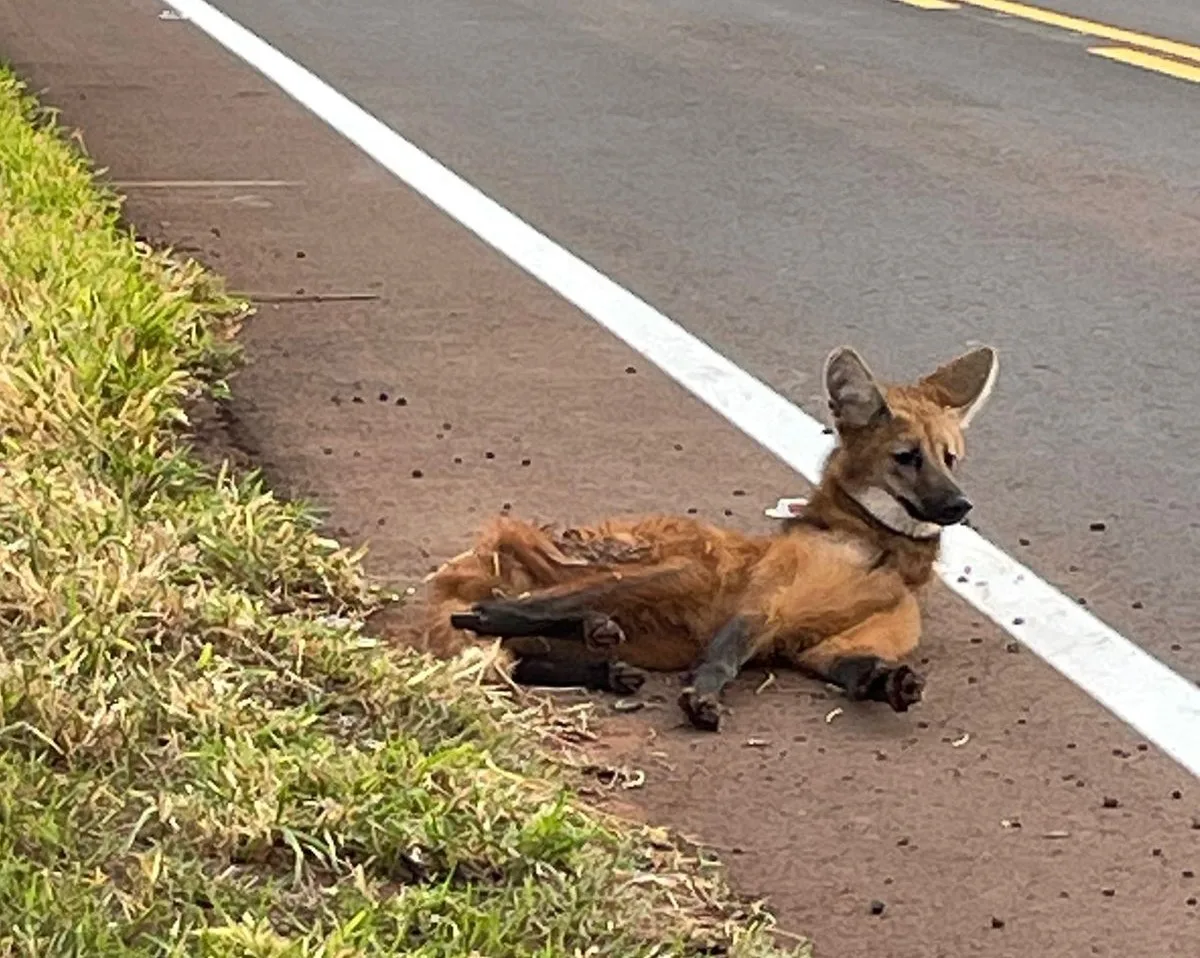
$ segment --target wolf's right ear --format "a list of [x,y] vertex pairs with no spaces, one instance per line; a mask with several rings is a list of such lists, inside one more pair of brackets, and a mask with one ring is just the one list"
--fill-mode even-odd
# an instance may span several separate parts
[[863,428],[889,416],[890,412],[883,392],[876,382],[871,372],[857,352],[847,345],[833,351],[826,360],[824,377],[829,406],[838,428]]

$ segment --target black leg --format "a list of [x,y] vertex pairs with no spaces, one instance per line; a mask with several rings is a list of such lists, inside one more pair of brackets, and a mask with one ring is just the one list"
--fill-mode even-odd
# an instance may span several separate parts
[[924,678],[905,665],[890,665],[873,655],[859,655],[839,659],[833,663],[824,677],[844,689],[850,699],[858,701],[868,700],[889,704],[896,712],[903,712],[921,700],[924,683]]
[[478,603],[468,612],[452,614],[451,621],[453,627],[474,632],[478,635],[499,638],[514,638],[531,636],[582,641],[591,647],[611,647],[624,641],[624,635],[615,621],[602,613],[586,610],[577,596],[564,596],[546,599],[496,600]]
[[706,650],[704,658],[692,675],[691,681],[681,694],[679,703],[694,727],[715,732],[719,727],[719,704],[722,691],[739,673],[742,667],[753,652],[754,632],[752,625],[745,617],[736,616],[720,629]]
[[621,662],[557,660],[531,657],[517,660],[511,676],[518,684],[554,688],[581,687],[597,691],[607,691],[619,694],[631,694],[640,689],[645,680],[645,674],[640,670]]

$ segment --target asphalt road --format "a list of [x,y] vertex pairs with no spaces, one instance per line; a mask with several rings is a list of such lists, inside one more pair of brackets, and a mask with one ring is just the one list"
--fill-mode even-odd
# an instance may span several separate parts
[[[996,343],[1003,353],[1001,387],[975,434],[971,473],[979,529],[1183,674],[1200,680],[1193,574],[1200,556],[1200,426],[1195,418],[1200,351],[1200,86],[1090,56],[1095,40],[986,10],[926,11],[884,0],[440,0],[435,4],[371,0],[222,0],[217,4],[504,204],[815,414],[820,412],[817,373],[827,349],[846,341],[887,367],[914,370],[975,340]],[[1115,0],[1075,0],[1065,11],[1200,43],[1200,12],[1185,0],[1157,0],[1132,8]]]

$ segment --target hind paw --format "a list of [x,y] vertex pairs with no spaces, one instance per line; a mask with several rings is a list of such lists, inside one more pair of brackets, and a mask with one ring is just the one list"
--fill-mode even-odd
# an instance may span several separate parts
[[450,617],[450,621],[451,627],[457,630],[461,630],[472,631],[478,633],[483,629],[484,617],[480,612],[473,610],[468,612],[452,613]]
[[586,646],[591,649],[610,649],[626,641],[626,636],[617,622],[608,616],[602,615],[595,615],[584,622],[582,631]]
[[647,679],[647,675],[643,670],[619,661],[608,663],[607,672],[608,690],[617,694],[633,694],[640,690]]
[[679,697],[679,704],[693,726],[699,730],[718,732],[720,723],[720,707],[718,695],[710,693],[698,693],[692,688],[685,688]]

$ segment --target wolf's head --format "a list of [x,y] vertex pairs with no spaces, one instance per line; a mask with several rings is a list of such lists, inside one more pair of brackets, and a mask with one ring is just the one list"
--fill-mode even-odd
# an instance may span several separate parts
[[825,386],[840,444],[827,465],[823,483],[834,483],[885,527],[913,538],[935,538],[942,528],[962,521],[973,506],[955,479],[955,471],[965,452],[964,432],[990,396],[998,370],[997,352],[989,346],[971,350],[910,385],[880,385],[858,353],[846,346],[831,353],[825,365]]

